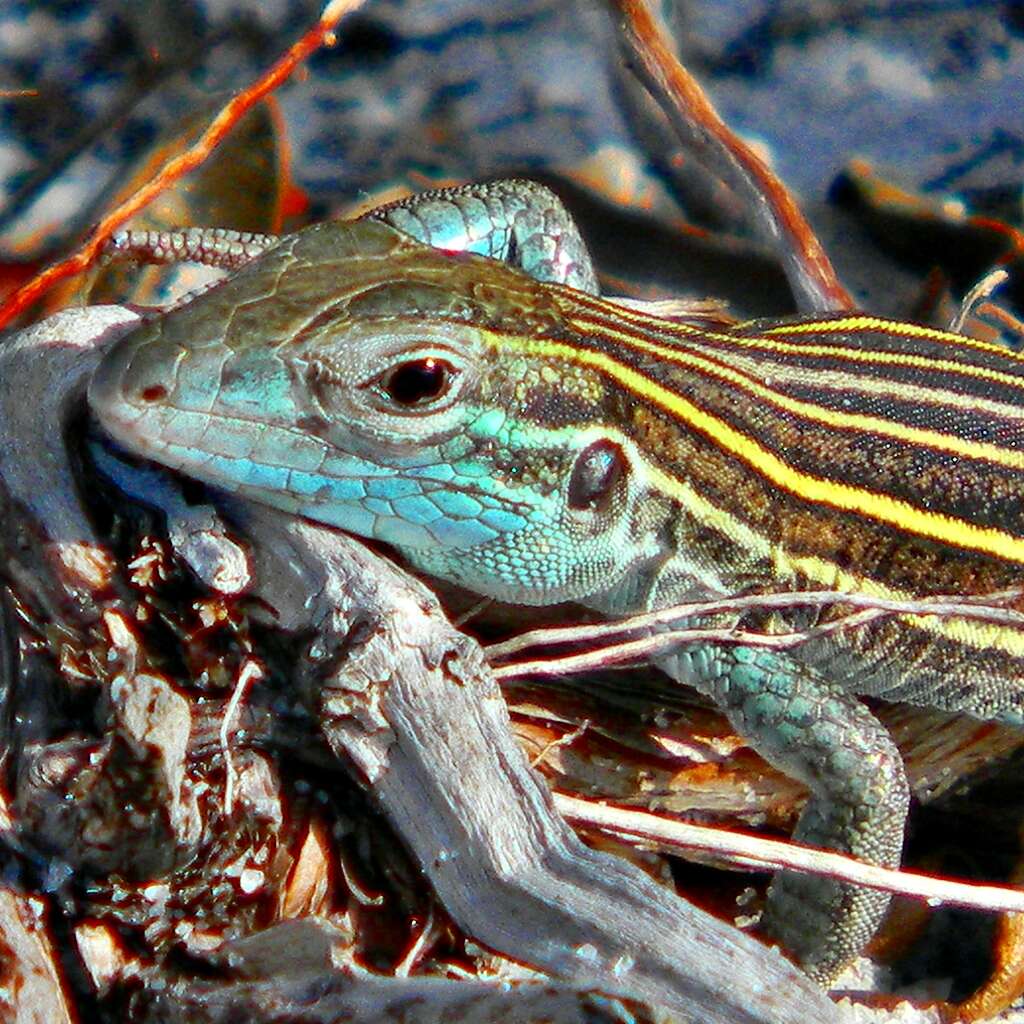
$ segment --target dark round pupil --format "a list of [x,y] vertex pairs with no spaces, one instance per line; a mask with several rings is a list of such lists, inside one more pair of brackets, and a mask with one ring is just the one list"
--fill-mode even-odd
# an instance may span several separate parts
[[394,369],[385,381],[385,390],[389,397],[399,405],[410,406],[437,398],[447,390],[449,375],[449,365],[442,361],[434,358],[425,358],[402,364]]

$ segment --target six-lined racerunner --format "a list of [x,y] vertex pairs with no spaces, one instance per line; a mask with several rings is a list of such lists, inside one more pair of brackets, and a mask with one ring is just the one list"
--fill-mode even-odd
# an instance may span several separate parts
[[[727,330],[663,319],[600,297],[585,246],[556,198],[537,185],[501,182],[422,195],[354,221],[318,224],[280,241],[197,232],[124,241],[123,248],[243,266],[219,286],[137,329],[104,360],[90,387],[90,403],[102,426],[126,448],[232,493],[389,543],[419,569],[505,601],[536,605],[573,599],[615,616],[707,597],[818,588],[904,599],[937,594],[985,595],[1017,584],[1024,561],[1024,356],[955,334],[863,315],[744,324]],[[866,694],[1020,724],[1024,710],[1024,632],[1009,625],[904,614],[843,631],[787,652],[715,644],[684,648],[658,662],[671,676],[711,696],[757,751],[812,790],[795,838],[891,866],[899,862],[909,795],[902,763],[890,737],[856,695]],[[865,945],[885,909],[886,897],[837,882],[783,873],[773,883],[763,924],[816,977],[826,982]]]

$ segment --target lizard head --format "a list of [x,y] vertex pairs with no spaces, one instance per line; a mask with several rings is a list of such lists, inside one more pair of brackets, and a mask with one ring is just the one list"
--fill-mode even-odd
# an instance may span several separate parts
[[227,491],[393,545],[418,567],[484,594],[525,604],[585,598],[613,589],[636,564],[656,557],[651,502],[632,440],[616,430],[615,396],[594,367],[575,361],[560,302],[569,294],[488,259],[427,248],[383,223],[328,222],[292,235],[214,289],[148,323],[119,343],[95,373],[88,397],[102,427],[128,449]]

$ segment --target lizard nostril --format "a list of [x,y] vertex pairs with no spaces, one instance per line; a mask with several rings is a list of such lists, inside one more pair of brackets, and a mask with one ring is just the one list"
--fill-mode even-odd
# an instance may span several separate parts
[[140,393],[140,397],[144,402],[151,403],[159,401],[163,399],[167,396],[167,388],[162,385],[152,385],[143,389]]

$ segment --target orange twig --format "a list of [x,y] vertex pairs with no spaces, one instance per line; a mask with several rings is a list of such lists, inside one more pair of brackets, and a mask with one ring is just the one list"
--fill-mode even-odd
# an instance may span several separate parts
[[198,141],[178,156],[168,161],[154,177],[103,218],[84,242],[75,252],[47,268],[14,292],[0,308],[0,329],[42,296],[57,282],[82,271],[92,264],[109,237],[172,183],[199,166],[251,108],[285,81],[301,62],[323,45],[333,45],[333,31],[342,17],[361,6],[364,0],[331,0],[324,7],[318,20],[262,77],[228,101]]
[[672,40],[651,13],[645,0],[612,0],[621,13],[623,42],[637,66],[636,72],[668,118],[682,143],[744,200],[762,235],[781,253],[791,287],[801,308],[810,311],[854,309],[854,302],[839,281],[826,254],[790,193],[756,153],[726,126],[695,79],[684,69],[674,52]]

